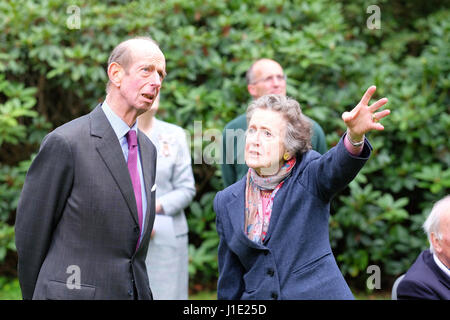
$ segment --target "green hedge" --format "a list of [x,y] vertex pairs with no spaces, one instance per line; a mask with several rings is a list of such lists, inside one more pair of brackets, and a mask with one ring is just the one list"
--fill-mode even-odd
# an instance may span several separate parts
[[[383,122],[387,130],[369,136],[374,148],[373,156],[354,182],[333,201],[330,225],[330,239],[342,271],[348,279],[363,284],[367,277],[366,268],[373,263],[380,266],[384,280],[404,272],[427,243],[420,227],[433,202],[447,194],[450,188],[449,113],[449,11],[437,0],[419,4],[380,0],[381,28],[370,30],[365,23],[370,15],[366,10],[372,1],[291,0],[239,0],[217,1],[210,0],[124,1],[38,1],[24,0],[0,2],[0,141],[0,262],[8,250],[14,252],[12,225],[16,206],[26,171],[44,135],[53,128],[89,111],[104,97],[106,59],[113,47],[124,38],[135,35],[150,35],[157,40],[166,56],[168,76],[163,84],[160,117],[185,128],[205,146],[212,142],[205,136],[194,136],[194,121],[202,121],[202,128],[222,130],[227,122],[244,111],[249,100],[244,77],[245,72],[254,60],[260,57],[274,58],[282,64],[288,77],[288,94],[300,102],[305,113],[322,124],[329,146],[336,144],[344,129],[340,114],[353,107],[370,84],[378,85],[377,97],[387,96],[392,115]],[[188,211],[190,231],[190,275],[194,283],[213,283],[217,276],[217,235],[215,231],[212,201],[216,191],[222,189],[219,165],[194,164],[197,194]]]

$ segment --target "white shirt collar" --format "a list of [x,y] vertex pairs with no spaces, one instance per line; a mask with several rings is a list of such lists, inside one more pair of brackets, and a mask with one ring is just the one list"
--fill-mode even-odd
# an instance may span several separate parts
[[433,258],[438,267],[449,277],[450,277],[450,269],[445,266],[439,259],[436,255],[436,254],[433,253]]
[[116,134],[116,135],[119,140],[123,138],[128,132],[131,129],[137,131],[138,125],[138,120],[136,120],[136,121],[131,128],[115,113],[107,103],[106,100],[102,103],[102,108],[113,129]]

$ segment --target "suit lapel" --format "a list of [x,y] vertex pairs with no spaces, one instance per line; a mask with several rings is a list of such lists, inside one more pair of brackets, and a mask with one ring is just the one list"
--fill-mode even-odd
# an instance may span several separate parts
[[134,195],[134,191],[129,173],[120,144],[106,116],[101,109],[101,105],[98,105],[91,113],[91,136],[96,136],[96,148],[101,157],[114,179],[126,202],[134,221],[138,224],[138,220],[137,207]]
[[450,289],[450,281],[448,276],[439,267],[434,260],[433,255],[429,250],[428,250],[423,253],[424,255],[424,260],[425,262],[428,266],[435,274],[439,282],[443,285],[448,289]]
[[449,277],[446,278],[442,277],[438,280],[446,287],[450,290],[450,282],[447,278]]
[[144,226],[144,235],[149,227],[153,227],[154,218],[155,218],[154,206],[153,206],[155,199],[152,199],[152,193],[151,189],[155,181],[155,171],[156,167],[152,160],[156,160],[156,156],[152,154],[152,151],[149,147],[148,143],[143,142],[144,137],[142,131],[138,130],[138,141],[140,150],[142,169],[144,177],[144,185],[146,194],[147,202],[147,207]]

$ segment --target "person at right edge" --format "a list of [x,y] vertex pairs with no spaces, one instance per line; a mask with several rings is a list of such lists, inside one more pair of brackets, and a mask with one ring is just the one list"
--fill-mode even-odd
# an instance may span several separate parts
[[303,115],[298,102],[283,95],[266,95],[252,102],[247,109],[248,130],[246,135],[245,160],[250,170],[241,180],[216,194],[214,205],[217,231],[219,235],[218,260],[219,268],[218,299],[294,299],[354,299],[353,295],[338,267],[330,246],[328,224],[331,201],[335,195],[354,179],[371,155],[372,148],[365,136],[368,131],[385,129],[378,121],[389,114],[390,110],[376,111],[388,102],[384,97],[369,106],[369,101],[377,88],[371,86],[354,109],[341,115],[348,129],[336,146],[323,155],[311,149],[310,140],[310,125]]
[[447,196],[435,203],[430,213],[423,226],[430,243],[430,248],[422,252],[400,282],[397,289],[398,300],[414,299],[429,300],[450,300],[450,195]]

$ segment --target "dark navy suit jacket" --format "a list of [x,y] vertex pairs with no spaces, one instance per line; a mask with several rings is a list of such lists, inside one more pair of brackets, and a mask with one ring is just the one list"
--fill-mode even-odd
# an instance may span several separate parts
[[353,299],[353,296],[338,267],[330,247],[328,223],[331,198],[355,177],[370,155],[372,148],[366,139],[362,155],[354,157],[346,149],[342,138],[337,145],[322,156],[315,151],[310,151],[299,157],[290,177],[286,179],[275,198],[268,233],[262,244],[257,244],[249,240],[244,232],[244,217],[246,177],[217,194],[214,201],[217,228],[220,238],[218,253],[219,264],[218,299]]
[[428,250],[424,250],[419,256],[399,284],[397,291],[398,299],[415,299],[438,300],[450,300],[450,278],[438,266],[435,262],[432,253]]

